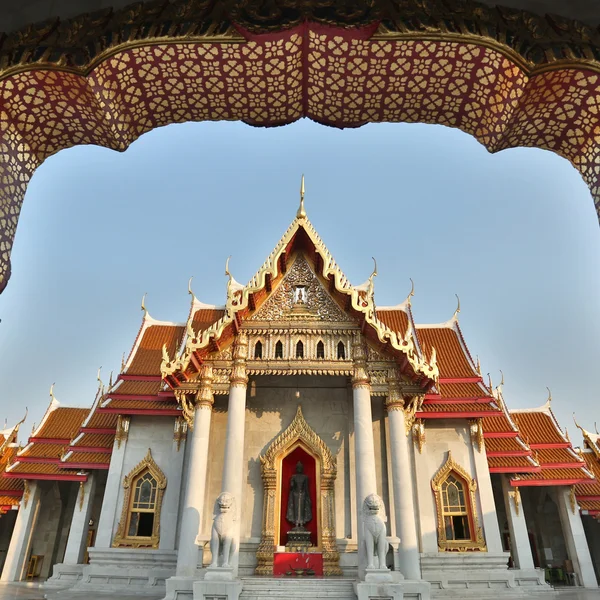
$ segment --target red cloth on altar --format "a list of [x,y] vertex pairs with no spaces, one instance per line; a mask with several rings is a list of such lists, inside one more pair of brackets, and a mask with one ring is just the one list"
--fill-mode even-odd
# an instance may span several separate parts
[[308,477],[309,493],[312,510],[312,519],[303,526],[311,532],[311,542],[312,546],[318,546],[317,533],[318,506],[316,499],[316,468],[315,459],[301,447],[298,447],[283,459],[282,464],[280,524],[279,545],[285,545],[287,542],[287,532],[295,526],[289,523],[286,518],[289,492],[289,482],[290,478],[296,471],[296,465],[299,461],[303,463],[304,472]]
[[287,572],[292,571],[296,577],[294,569],[313,569],[315,576],[323,576],[323,558],[321,553],[274,553],[273,575],[278,576],[286,575]]

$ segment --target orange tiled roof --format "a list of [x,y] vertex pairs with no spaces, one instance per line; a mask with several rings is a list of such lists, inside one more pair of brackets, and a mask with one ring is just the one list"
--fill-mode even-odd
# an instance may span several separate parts
[[20,499],[16,497],[10,496],[6,496],[0,495],[0,507],[10,506],[10,507],[19,505]]
[[532,410],[530,411],[511,411],[511,416],[524,436],[530,444],[565,443],[566,439],[563,434],[554,417],[548,412],[541,410]]
[[67,470],[63,468],[61,464],[57,463],[27,463],[21,462],[8,472],[12,474],[36,474],[53,475],[70,474],[68,473],[76,474],[76,471]]
[[100,464],[109,464],[111,459],[111,453],[102,454],[98,453],[80,452],[74,451],[63,461],[66,469],[70,463],[77,463]]
[[376,317],[385,325],[390,329],[403,335],[407,329],[409,317],[405,310],[398,308],[392,308],[388,309],[384,308],[380,308],[376,310]]
[[430,357],[432,352],[434,346],[437,354],[437,362],[441,378],[473,377],[478,375],[472,364],[461,343],[459,331],[449,326],[429,327],[418,325],[416,327],[420,345],[424,349],[426,356]]
[[[600,510],[600,461],[591,450],[586,450],[582,452],[582,456],[586,464],[587,468],[595,477],[595,482],[592,484],[579,484],[575,486],[575,491],[578,503],[583,510],[594,511]],[[581,498],[587,496],[596,496],[599,500],[585,500]]]
[[[578,468],[558,469],[546,469],[543,466],[541,472],[533,474],[519,474],[518,479],[526,481],[538,481],[548,480],[557,481],[561,480],[565,481],[565,486],[569,480],[583,480],[588,479],[591,483],[594,479],[583,469]],[[518,480],[514,476],[513,481]],[[585,484],[581,486],[583,488],[588,484]]]
[[[86,433],[78,440],[70,445],[70,449],[84,446],[89,447],[107,448],[108,450],[112,450],[114,439],[114,434],[96,434]],[[117,415],[114,415],[116,420]]]
[[104,408],[117,409],[136,409],[159,410],[170,410],[178,408],[178,404],[173,399],[169,398],[167,400],[161,401],[160,400],[154,401],[134,400],[136,399],[128,400],[110,400],[106,402],[100,410]]
[[[24,447],[22,451],[19,453],[19,457],[54,458],[60,458],[66,445],[62,446],[57,444],[47,444],[40,442],[34,442],[36,443],[31,443]],[[18,457],[14,460],[18,462]]]
[[496,412],[499,410],[497,406],[486,403],[471,403],[467,402],[463,403],[456,403],[446,404],[436,403],[435,400],[426,400],[421,410],[422,413],[435,412],[446,412],[450,413],[455,412],[457,413],[462,412]]
[[[535,466],[528,458],[526,455],[521,457],[488,457],[488,464],[490,467],[515,468],[515,472],[518,472],[518,467],[525,467],[530,468]],[[486,448],[487,446],[487,439],[486,441]]]
[[70,439],[74,437],[78,432],[79,428],[90,410],[86,408],[76,408],[59,406],[50,412],[42,423],[41,427],[31,436],[38,438],[47,438]]
[[479,384],[477,383],[440,383],[438,387],[442,398],[479,398],[488,397],[493,400],[488,391]]
[[162,387],[162,381],[151,382],[141,381],[134,381],[128,380],[123,382],[111,392],[107,393],[107,397],[109,397],[113,394],[138,396],[157,395]]
[[194,313],[192,320],[192,326],[195,333],[206,329],[223,317],[225,313],[225,310],[221,308],[198,308]]
[[166,345],[169,355],[173,356],[178,349],[185,329],[183,325],[156,323],[150,321],[146,313],[138,338],[141,334],[141,339],[137,339],[128,359],[125,373],[136,375],[161,375],[162,353],[163,345]]
[[[489,437],[485,439],[486,452],[527,452],[527,449],[517,440],[519,439],[513,437],[509,438],[497,438]],[[484,425],[484,434],[485,432],[485,422],[495,418],[493,417],[487,417],[483,419]]]

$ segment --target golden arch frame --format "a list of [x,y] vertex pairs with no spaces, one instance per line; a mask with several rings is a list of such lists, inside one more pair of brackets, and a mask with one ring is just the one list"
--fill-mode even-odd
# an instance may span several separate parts
[[374,0],[339,9],[335,0],[314,2],[271,1],[266,12],[258,0],[211,2],[200,0],[175,0],[171,3],[148,3],[81,16],[68,21],[50,20],[0,38],[0,292],[10,277],[10,254],[24,195],[33,172],[49,156],[72,145],[95,144],[122,151],[146,131],[177,121],[240,120],[253,125],[281,125],[305,117],[337,127],[359,126],[369,122],[420,122],[444,124],[470,133],[491,152],[521,145],[549,149],[566,158],[577,168],[588,185],[600,212],[600,98],[596,92],[600,76],[600,32],[569,19],[449,0],[432,0],[424,10],[419,2]]
[[[432,479],[431,484],[435,499],[437,518],[437,526],[438,548],[440,552],[449,551],[461,552],[472,551],[488,552],[483,534],[483,530],[479,523],[476,494],[477,488],[477,483],[464,468],[454,460],[449,450],[448,455],[445,462]],[[456,473],[465,483],[467,487],[467,495],[468,509],[471,518],[472,536],[471,541],[456,541],[447,539],[444,523],[444,516],[441,486],[451,472]]]
[[339,563],[339,552],[337,548],[335,528],[335,506],[334,485],[337,474],[337,461],[325,443],[308,424],[305,420],[299,405],[296,414],[292,422],[271,444],[264,455],[260,457],[261,471],[264,487],[263,516],[261,540],[257,553],[258,564],[256,570],[257,575],[272,575],[275,549],[279,534],[279,521],[280,507],[279,500],[281,488],[281,460],[299,445],[314,457],[318,468],[317,488],[318,548],[323,554],[323,575],[342,575]]
[[[129,547],[138,548],[143,547],[158,548],[160,540],[160,521],[162,504],[164,492],[167,484],[167,478],[154,460],[151,453],[150,447],[146,455],[125,477],[123,483],[124,493],[123,502],[120,520],[113,541],[113,547]],[[147,469],[157,482],[157,488],[156,506],[152,534],[150,538],[137,538],[129,537],[127,533],[128,516],[130,511],[131,503],[132,483],[138,476]]]

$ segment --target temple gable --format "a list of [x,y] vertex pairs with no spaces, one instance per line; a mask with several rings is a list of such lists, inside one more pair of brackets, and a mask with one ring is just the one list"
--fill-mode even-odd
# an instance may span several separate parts
[[338,306],[321,283],[303,254],[298,254],[296,258],[276,290],[257,312],[249,319],[253,321],[309,320],[335,322],[355,323],[355,321]]

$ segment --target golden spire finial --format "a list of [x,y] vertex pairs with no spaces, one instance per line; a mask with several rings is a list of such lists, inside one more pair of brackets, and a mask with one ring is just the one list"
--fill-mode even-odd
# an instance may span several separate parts
[[460,299],[457,293],[455,295],[457,299],[457,307],[454,313],[453,318],[455,319],[457,318],[459,313],[460,313],[461,308],[460,307]]
[[301,179],[300,198],[300,205],[298,209],[296,217],[299,219],[306,218],[306,212],[304,206],[305,187],[305,183],[304,174],[303,174]]
[[413,278],[409,278],[411,282],[411,289],[409,293],[406,301],[409,307],[410,305],[411,307],[411,299],[414,295],[414,281],[411,279]]

